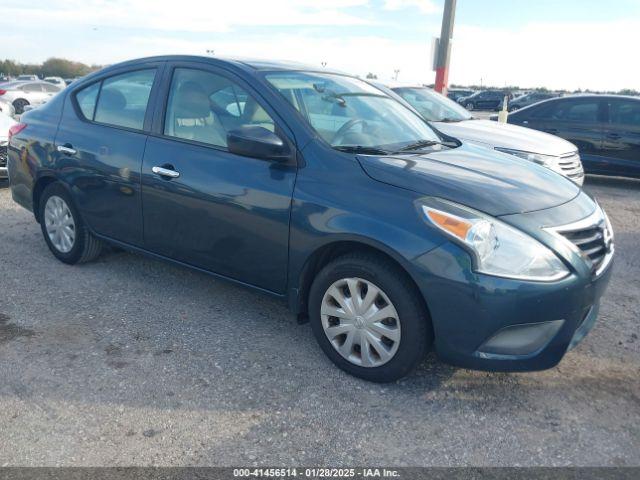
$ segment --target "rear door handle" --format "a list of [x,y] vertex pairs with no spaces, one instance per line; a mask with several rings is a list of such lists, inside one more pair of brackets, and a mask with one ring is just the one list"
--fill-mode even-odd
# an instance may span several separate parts
[[170,168],[166,168],[162,166],[156,166],[152,167],[152,172],[158,175],[163,177],[174,178],[178,178],[180,175],[180,173]]
[[68,155],[74,155],[78,152],[69,144],[63,144],[65,145],[61,145],[57,146],[57,151]]

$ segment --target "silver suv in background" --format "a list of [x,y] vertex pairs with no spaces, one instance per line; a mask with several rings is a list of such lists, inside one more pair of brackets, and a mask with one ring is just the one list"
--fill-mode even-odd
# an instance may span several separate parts
[[472,143],[491,148],[501,152],[523,158],[544,166],[568,178],[577,184],[582,185],[584,181],[584,173],[577,146],[559,137],[527,128],[474,118],[471,113],[455,102],[429,88],[417,85],[377,84],[382,89],[410,106],[440,131],[463,142]]
[[48,82],[40,81],[16,81],[0,84],[0,98],[11,103],[15,109],[15,114],[19,115],[23,113],[26,105],[38,106],[47,102],[53,96],[62,90],[63,88]]

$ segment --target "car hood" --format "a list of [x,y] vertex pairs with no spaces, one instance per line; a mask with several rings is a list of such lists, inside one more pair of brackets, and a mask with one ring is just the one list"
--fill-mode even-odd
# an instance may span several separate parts
[[580,193],[580,189],[570,181],[546,168],[519,158],[474,145],[464,145],[460,147],[422,154],[381,156],[359,155],[358,160],[367,174],[378,181],[413,191],[420,194],[442,198],[465,205],[493,216],[530,212],[554,207],[570,201]]
[[464,141],[481,143],[494,148],[496,147],[513,149],[553,156],[560,156],[577,151],[577,147],[571,143],[559,137],[528,128],[486,120],[466,120],[459,122],[432,122],[437,129],[450,136]]

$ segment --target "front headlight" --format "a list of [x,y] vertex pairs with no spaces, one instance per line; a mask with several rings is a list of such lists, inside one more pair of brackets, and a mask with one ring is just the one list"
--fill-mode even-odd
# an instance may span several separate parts
[[514,279],[550,282],[558,280],[568,275],[569,271],[562,262],[552,251],[530,236],[494,218],[461,205],[437,198],[419,199],[419,207],[426,220],[470,252],[474,261],[474,270],[480,273]]
[[535,153],[505,148],[495,147],[495,150],[522,158],[550,168],[554,168],[556,157],[554,156],[546,155]]

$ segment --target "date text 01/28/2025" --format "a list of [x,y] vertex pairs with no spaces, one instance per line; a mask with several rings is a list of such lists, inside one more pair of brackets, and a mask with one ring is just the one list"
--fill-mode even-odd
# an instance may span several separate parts
[[398,478],[400,473],[396,470],[383,468],[364,468],[360,469],[350,468],[307,468],[303,470],[299,470],[295,468],[246,468],[242,469],[234,469],[233,476],[241,478],[244,477],[296,477],[299,475],[305,478],[353,478],[357,477],[366,478]]

